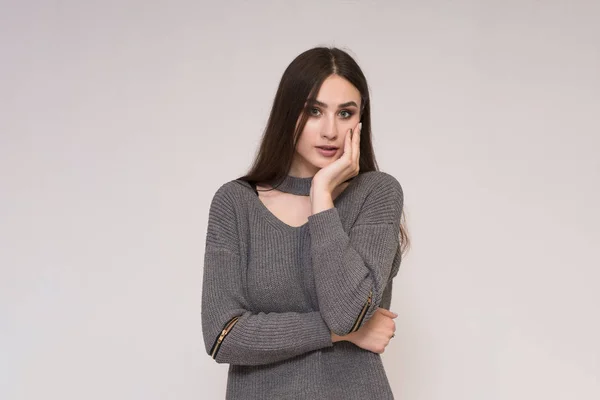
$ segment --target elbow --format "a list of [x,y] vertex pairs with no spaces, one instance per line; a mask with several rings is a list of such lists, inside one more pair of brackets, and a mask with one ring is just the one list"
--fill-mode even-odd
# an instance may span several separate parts
[[361,327],[370,308],[373,302],[373,292],[370,290],[367,298],[358,312],[355,311],[351,313],[353,316],[344,318],[340,316],[344,315],[348,315],[348,313],[340,312],[342,310],[330,309],[324,313],[323,318],[330,330],[337,335],[341,336],[345,336],[353,332],[355,332]]
[[215,345],[213,345],[206,348],[206,352],[209,357],[211,357],[212,360],[218,364],[228,364],[229,362],[224,360],[223,357],[220,356],[219,351],[220,347],[219,347],[215,349]]
[[217,357],[212,360],[218,364],[230,364],[230,362],[222,360],[220,357]]
[[323,309],[322,315],[325,323],[331,332],[339,336],[345,336],[354,331],[356,319],[355,318],[343,317],[344,313],[337,312],[333,309],[328,311]]
[[235,316],[228,321],[220,332],[218,336],[214,339],[210,347],[207,346],[211,343],[209,341],[205,341],[206,345],[206,350],[209,356],[218,363],[227,363],[219,358],[218,356],[223,342],[231,330],[239,320],[240,316]]

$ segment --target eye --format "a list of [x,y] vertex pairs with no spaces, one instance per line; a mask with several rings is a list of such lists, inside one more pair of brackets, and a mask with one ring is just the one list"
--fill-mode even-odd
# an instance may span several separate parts
[[314,107],[313,107],[309,109],[309,112],[311,116],[318,116],[320,114],[320,110],[318,108]]
[[342,118],[345,119],[351,118],[354,113],[350,111],[346,110],[342,110],[341,112],[340,110],[340,115],[342,115]]

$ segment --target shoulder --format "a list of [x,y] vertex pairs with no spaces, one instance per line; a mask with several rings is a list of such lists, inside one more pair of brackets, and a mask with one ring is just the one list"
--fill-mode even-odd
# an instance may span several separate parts
[[242,208],[241,206],[246,203],[248,194],[251,187],[247,182],[236,179],[233,179],[220,184],[214,191],[210,203],[210,207],[211,213],[217,212],[218,213],[225,213],[238,212]]
[[357,176],[359,183],[369,195],[386,193],[403,198],[403,189],[397,178],[387,172],[381,171],[368,171]]
[[248,188],[252,188],[248,182],[237,179],[233,179],[220,184],[217,188],[213,195],[213,199],[227,199],[234,200],[247,194]]
[[360,209],[355,225],[385,224],[392,223],[399,223],[404,203],[403,190],[398,180],[391,174],[381,171],[370,171],[358,175],[358,185],[361,189],[362,194],[359,197],[361,203],[359,207]]
[[238,199],[240,195],[237,185],[232,180],[219,185],[212,196],[208,216],[208,225],[206,233],[206,245],[207,249],[224,249],[232,251],[238,251],[239,240],[238,235],[241,207],[239,207],[240,202]]
[[404,194],[399,181],[392,175],[386,172],[380,171],[369,171],[361,175],[358,183],[364,193],[359,197],[363,199],[361,206],[361,211],[369,218],[378,219],[395,219],[395,216],[401,213],[404,205]]

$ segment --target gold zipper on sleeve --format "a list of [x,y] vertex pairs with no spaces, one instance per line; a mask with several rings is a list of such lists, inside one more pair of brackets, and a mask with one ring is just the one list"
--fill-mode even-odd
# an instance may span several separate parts
[[222,342],[225,337],[237,322],[240,316],[236,316],[227,322],[227,323],[219,336],[214,344],[212,349],[211,352],[211,356],[214,360],[215,359]]
[[372,301],[372,290],[370,290],[368,297],[368,298],[361,311],[350,332],[354,332],[358,330],[366,314],[366,312]]

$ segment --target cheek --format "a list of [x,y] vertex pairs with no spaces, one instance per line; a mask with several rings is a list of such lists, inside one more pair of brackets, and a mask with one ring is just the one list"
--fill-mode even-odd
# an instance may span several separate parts
[[307,124],[304,129],[299,139],[295,150],[305,157],[309,156],[312,152],[314,147],[318,142],[318,136],[319,130],[312,127]]
[[302,132],[300,139],[301,145],[304,147],[311,147],[315,145],[318,140],[319,133],[320,131],[317,124],[313,122],[307,122]]
[[318,119],[313,118],[309,118],[306,123],[303,132],[308,132],[308,133],[312,132],[317,131],[320,123]]

